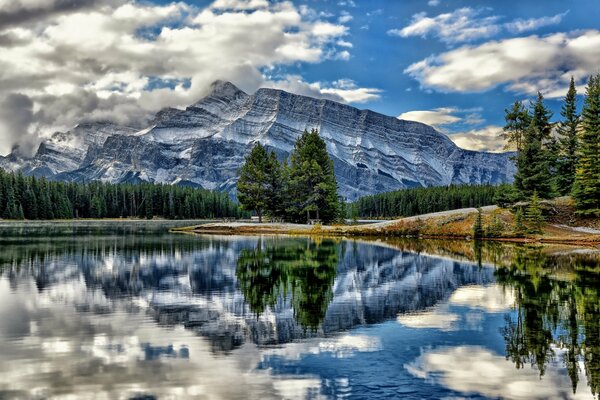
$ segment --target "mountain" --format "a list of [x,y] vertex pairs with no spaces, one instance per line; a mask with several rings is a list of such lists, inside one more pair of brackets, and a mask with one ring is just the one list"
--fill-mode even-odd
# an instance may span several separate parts
[[281,90],[262,88],[251,96],[229,82],[215,81],[208,96],[183,110],[169,108],[159,112],[148,127],[141,131],[108,123],[82,123],[69,132],[56,134],[41,144],[33,159],[23,159],[14,154],[0,158],[0,167],[57,180],[78,181],[100,180],[114,182],[131,182],[150,181],[162,183],[194,185],[208,189],[234,192],[239,169],[253,144],[258,141],[283,159],[289,155],[296,139],[304,129],[318,129],[334,162],[340,194],[350,200],[366,195],[408,187],[471,183],[471,184],[511,182],[516,169],[508,153],[499,154],[471,151],[459,148],[445,135],[422,123],[407,121],[331,101],[292,94]]

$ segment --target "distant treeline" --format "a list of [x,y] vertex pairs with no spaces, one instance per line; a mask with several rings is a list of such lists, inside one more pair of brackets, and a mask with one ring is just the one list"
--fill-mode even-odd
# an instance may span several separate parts
[[99,182],[81,183],[70,183],[49,181],[43,178],[26,177],[21,174],[9,173],[0,170],[0,218],[9,219],[60,219],[83,218],[111,218],[132,217],[147,218],[160,217],[171,219],[240,217],[241,213],[238,205],[229,198],[228,194],[181,186],[145,183],[141,184],[112,184]]
[[441,187],[415,188],[401,190],[363,197],[350,205],[351,217],[385,218],[414,216],[429,213],[469,207],[478,207],[496,204],[497,200],[505,192],[510,189],[510,185],[452,185]]

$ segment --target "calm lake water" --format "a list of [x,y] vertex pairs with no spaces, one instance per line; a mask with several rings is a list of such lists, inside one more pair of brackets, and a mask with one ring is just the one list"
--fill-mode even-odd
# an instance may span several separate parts
[[591,399],[600,392],[600,264],[594,252],[494,245],[476,246],[468,242],[399,241],[370,242],[299,238],[199,236],[166,233],[164,223],[0,225],[0,398],[223,399],[513,398],[518,399],[574,398]]

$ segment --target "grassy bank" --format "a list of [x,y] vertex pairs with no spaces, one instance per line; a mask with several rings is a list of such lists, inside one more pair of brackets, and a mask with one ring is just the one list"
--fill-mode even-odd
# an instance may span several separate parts
[[[267,223],[261,224],[236,222],[230,223],[214,223],[175,229],[179,231],[207,234],[242,235],[271,234],[358,237],[410,237],[464,239],[470,239],[473,234],[473,228],[478,211],[473,208],[468,208],[423,215],[383,222],[361,225],[334,225],[330,226],[277,223]],[[600,223],[597,219],[591,220],[579,220],[576,216],[571,202],[567,198],[547,204],[547,219],[540,234],[515,234],[513,227],[515,223],[514,213],[509,210],[491,206],[482,208],[482,223],[486,227],[496,224],[492,237],[487,237],[486,240],[533,243],[551,243],[590,246],[600,245]]]

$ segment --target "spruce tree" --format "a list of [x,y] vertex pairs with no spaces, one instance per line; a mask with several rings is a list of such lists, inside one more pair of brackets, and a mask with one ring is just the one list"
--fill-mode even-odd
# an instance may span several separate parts
[[586,90],[586,97],[582,113],[581,125],[582,129],[579,141],[579,154],[574,187],[573,194],[576,200],[577,211],[580,215],[587,216],[600,216],[600,74],[590,78]]
[[482,217],[482,210],[479,208],[477,208],[477,213],[475,221],[473,228],[473,236],[475,239],[479,239],[483,238],[484,234],[483,224]]
[[285,218],[285,204],[286,182],[286,173],[285,166],[280,163],[277,158],[275,152],[271,151],[265,166],[266,182],[266,186],[265,188],[267,197],[266,206],[266,212],[270,217],[279,218]]
[[534,191],[533,195],[531,196],[530,203],[526,211],[525,215],[525,219],[527,223],[528,227],[528,232],[533,234],[542,233],[542,228],[544,223],[544,219],[540,205],[540,201],[537,192]]
[[525,133],[530,124],[530,116],[528,110],[520,101],[516,101],[511,107],[510,109],[505,109],[505,119],[506,123],[503,129],[503,133],[500,135],[507,141],[506,149],[514,149],[518,152],[522,150]]
[[552,193],[552,177],[548,165],[548,160],[545,152],[534,128],[529,128],[527,133],[523,150],[519,154],[517,158],[517,172],[515,175],[515,186],[523,198],[529,197],[535,192],[539,193],[542,197],[547,198],[551,197]]
[[256,212],[260,222],[262,222],[262,218],[269,201],[268,184],[269,186],[267,171],[269,163],[269,156],[263,146],[258,142],[252,149],[240,171],[240,177],[237,184],[237,196],[243,208],[247,210]]
[[557,130],[558,130],[560,147],[557,171],[557,188],[560,194],[567,195],[571,193],[575,177],[578,145],[577,133],[579,122],[579,117],[577,113],[576,95],[577,94],[573,77],[571,77],[570,86],[565,98],[561,112],[562,120],[559,124]]
[[526,226],[525,228],[523,217],[523,213],[521,208],[517,208],[515,215],[513,228],[513,232],[516,237],[520,237],[524,235],[526,231]]
[[290,157],[288,198],[290,202],[287,211],[290,218],[297,222],[309,220],[313,218],[328,222],[336,220],[339,212],[339,200],[337,192],[337,184],[334,172],[334,165],[326,150],[326,144],[320,136],[317,130],[313,129],[309,133],[306,129],[297,141]]

